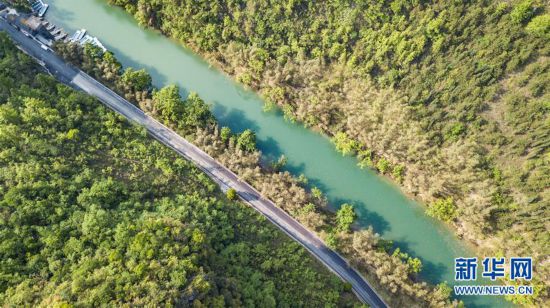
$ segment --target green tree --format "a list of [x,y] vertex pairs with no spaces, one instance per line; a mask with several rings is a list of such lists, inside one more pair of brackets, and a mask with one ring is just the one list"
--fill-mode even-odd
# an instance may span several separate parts
[[213,124],[215,120],[210,110],[210,107],[199,97],[197,93],[191,92],[185,101],[186,107],[184,122],[187,127],[205,127],[206,125]]
[[404,173],[404,166],[402,165],[396,165],[393,167],[392,174],[393,178],[397,180],[398,182],[402,182]]
[[135,70],[132,68],[127,68],[124,72],[121,77],[121,81],[124,86],[129,88],[133,91],[148,91],[152,90],[152,79],[145,69]]
[[546,14],[538,16],[537,16],[532,19],[526,27],[527,31],[536,35],[550,39],[550,14]]
[[323,199],[324,197],[324,195],[322,191],[317,187],[312,187],[311,192],[312,196],[317,199]]
[[514,22],[519,23],[527,22],[534,14],[535,9],[533,6],[533,0],[523,0],[515,6],[510,14],[511,17]]
[[338,210],[336,214],[336,218],[338,230],[347,232],[351,229],[350,228],[356,217],[356,214],[352,205],[346,203],[341,205],[340,209]]
[[357,143],[353,140],[348,137],[346,133],[342,132],[338,132],[332,139],[332,141],[335,145],[338,152],[342,153],[343,156],[355,153],[356,147],[357,147]]
[[235,201],[233,200],[237,200],[238,196],[236,190],[233,188],[229,188],[226,193],[226,197],[230,200]]
[[326,237],[325,240],[326,245],[330,248],[333,249],[337,249],[338,245],[338,239],[335,233],[333,232],[329,232]]
[[409,268],[409,272],[415,274],[419,273],[422,269],[422,263],[420,259],[418,258],[408,258],[407,260],[407,264]]
[[382,157],[382,158],[379,159],[376,164],[376,168],[378,169],[380,173],[385,174],[390,170],[391,166],[389,161]]
[[121,75],[122,67],[121,63],[117,60],[113,53],[108,51],[103,54],[100,70],[102,70],[102,79],[108,81],[112,86],[115,80]]
[[456,205],[455,205],[452,197],[449,197],[445,199],[439,199],[430,205],[426,211],[429,216],[436,218],[443,221],[449,222],[455,219],[458,214],[456,210]]
[[185,109],[184,102],[181,98],[179,92],[179,88],[175,85],[164,86],[162,89],[153,92],[153,105],[154,103],[153,111],[160,116],[160,118],[166,122],[171,123],[180,123],[180,122],[184,116]]
[[221,136],[222,141],[226,142],[231,138],[232,134],[231,129],[229,127],[225,126],[221,128],[220,138]]
[[367,149],[365,150],[363,150],[359,151],[357,156],[359,161],[358,164],[358,166],[362,169],[369,167],[374,167],[374,165],[372,159],[373,154],[371,150]]
[[256,150],[256,137],[254,132],[249,129],[247,129],[238,135],[237,142],[237,147],[242,150],[250,152]]
[[408,253],[402,252],[401,252],[400,248],[396,248],[392,254],[395,257],[397,257],[403,261],[407,263],[408,272],[411,274],[415,274],[419,273],[422,269],[422,263],[420,259],[411,257]]

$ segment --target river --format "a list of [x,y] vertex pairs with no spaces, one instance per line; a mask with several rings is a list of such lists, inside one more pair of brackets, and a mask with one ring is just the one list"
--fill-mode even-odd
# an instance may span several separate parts
[[[221,124],[228,126],[235,132],[250,128],[256,132],[259,142],[259,147],[266,157],[274,158],[284,154],[288,160],[287,169],[297,175],[304,173],[311,183],[324,191],[334,207],[346,202],[355,205],[358,216],[358,224],[365,227],[370,225],[386,239],[391,239],[404,251],[421,258],[423,265],[422,278],[433,283],[448,281],[451,286],[454,281],[454,258],[460,256],[472,256],[472,252],[462,243],[442,224],[426,216],[422,206],[409,199],[394,185],[374,172],[358,169],[356,158],[343,156],[335,151],[334,147],[327,138],[295,124],[285,121],[280,114],[262,112],[263,101],[256,94],[243,88],[222,73],[210,67],[203,59],[178,44],[154,31],[140,28],[132,17],[120,9],[108,6],[104,0],[49,0],[50,8],[46,16],[48,20],[62,27],[71,34],[77,29],[84,28],[99,38],[109,50],[113,51],[124,66],[147,69],[152,76],[154,84],[159,87],[173,83],[179,85],[183,92],[195,91],[212,106],[213,112]],[[467,306],[486,307],[503,306],[503,302],[492,297],[463,298]]]

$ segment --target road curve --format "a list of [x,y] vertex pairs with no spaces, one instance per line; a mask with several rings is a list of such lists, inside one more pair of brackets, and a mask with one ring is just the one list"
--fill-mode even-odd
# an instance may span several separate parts
[[225,191],[231,187],[235,189],[242,200],[250,205],[288,235],[303,246],[328,268],[342,279],[350,283],[354,292],[362,302],[374,307],[388,307],[385,303],[364,278],[356,270],[349,266],[346,260],[337,253],[329,248],[312,232],[307,229],[268,199],[262,197],[260,193],[247,183],[242,181],[231,171],[216,161],[200,149],[173,131],[146,114],[141,110],[83,72],[70,66],[50,51],[43,50],[38,42],[25,36],[0,17],[0,31],[6,31],[22,50],[37,60],[53,75],[62,82],[79,89],[95,97],[110,108],[130,120],[146,128],[150,135],[182,156],[196,164],[196,166],[206,173]]

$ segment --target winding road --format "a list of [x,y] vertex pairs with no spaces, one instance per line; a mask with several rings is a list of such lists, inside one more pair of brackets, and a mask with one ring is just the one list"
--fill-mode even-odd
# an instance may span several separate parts
[[230,188],[235,189],[242,200],[251,206],[305,248],[328,268],[342,279],[352,285],[353,291],[362,302],[374,307],[387,307],[387,305],[369,284],[364,277],[351,267],[343,257],[326,246],[323,241],[278,207],[271,201],[261,196],[259,192],[247,183],[240,180],[235,174],[198,148],[173,131],[146,114],[105,86],[81,71],[69,65],[51,51],[42,49],[39,43],[31,38],[27,37],[7,23],[4,19],[0,18],[0,30],[8,33],[20,49],[35,59],[60,81],[66,84],[79,89],[94,97],[113,110],[128,119],[146,128],[150,135],[185,158],[193,162],[199,168],[207,174],[225,191]]

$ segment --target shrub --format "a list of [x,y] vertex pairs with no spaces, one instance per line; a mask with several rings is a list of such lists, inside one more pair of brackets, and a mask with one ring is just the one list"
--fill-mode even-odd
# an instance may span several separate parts
[[349,204],[343,204],[336,214],[337,224],[338,230],[343,231],[349,231],[351,226],[354,221],[356,217],[356,215],[353,206]]
[[256,148],[256,137],[254,132],[249,129],[248,129],[239,135],[239,136],[237,140],[237,147],[242,150],[250,152],[254,151]]
[[532,19],[526,27],[526,31],[535,35],[540,36],[544,36],[550,39],[550,14],[544,14],[546,15],[541,15],[536,17]]
[[237,199],[238,196],[236,190],[233,188],[229,188],[226,193],[226,196],[228,199],[233,201]]
[[430,216],[446,222],[449,222],[453,220],[457,217],[456,206],[452,198],[450,197],[444,199],[440,199],[430,205],[426,212]]
[[380,158],[377,163],[376,166],[380,173],[384,174],[389,171],[390,167],[390,162],[384,158]]
[[512,19],[515,23],[522,23],[527,21],[532,17],[534,13],[534,9],[532,5],[532,0],[525,0],[515,6],[510,15]]
[[230,139],[232,135],[231,130],[229,127],[223,126],[225,127],[222,127],[220,134],[222,141],[226,142]]
[[338,132],[332,139],[332,141],[335,145],[338,152],[342,153],[343,156],[347,155],[352,154],[355,152],[357,145],[355,141],[348,137],[346,133],[342,132]]

